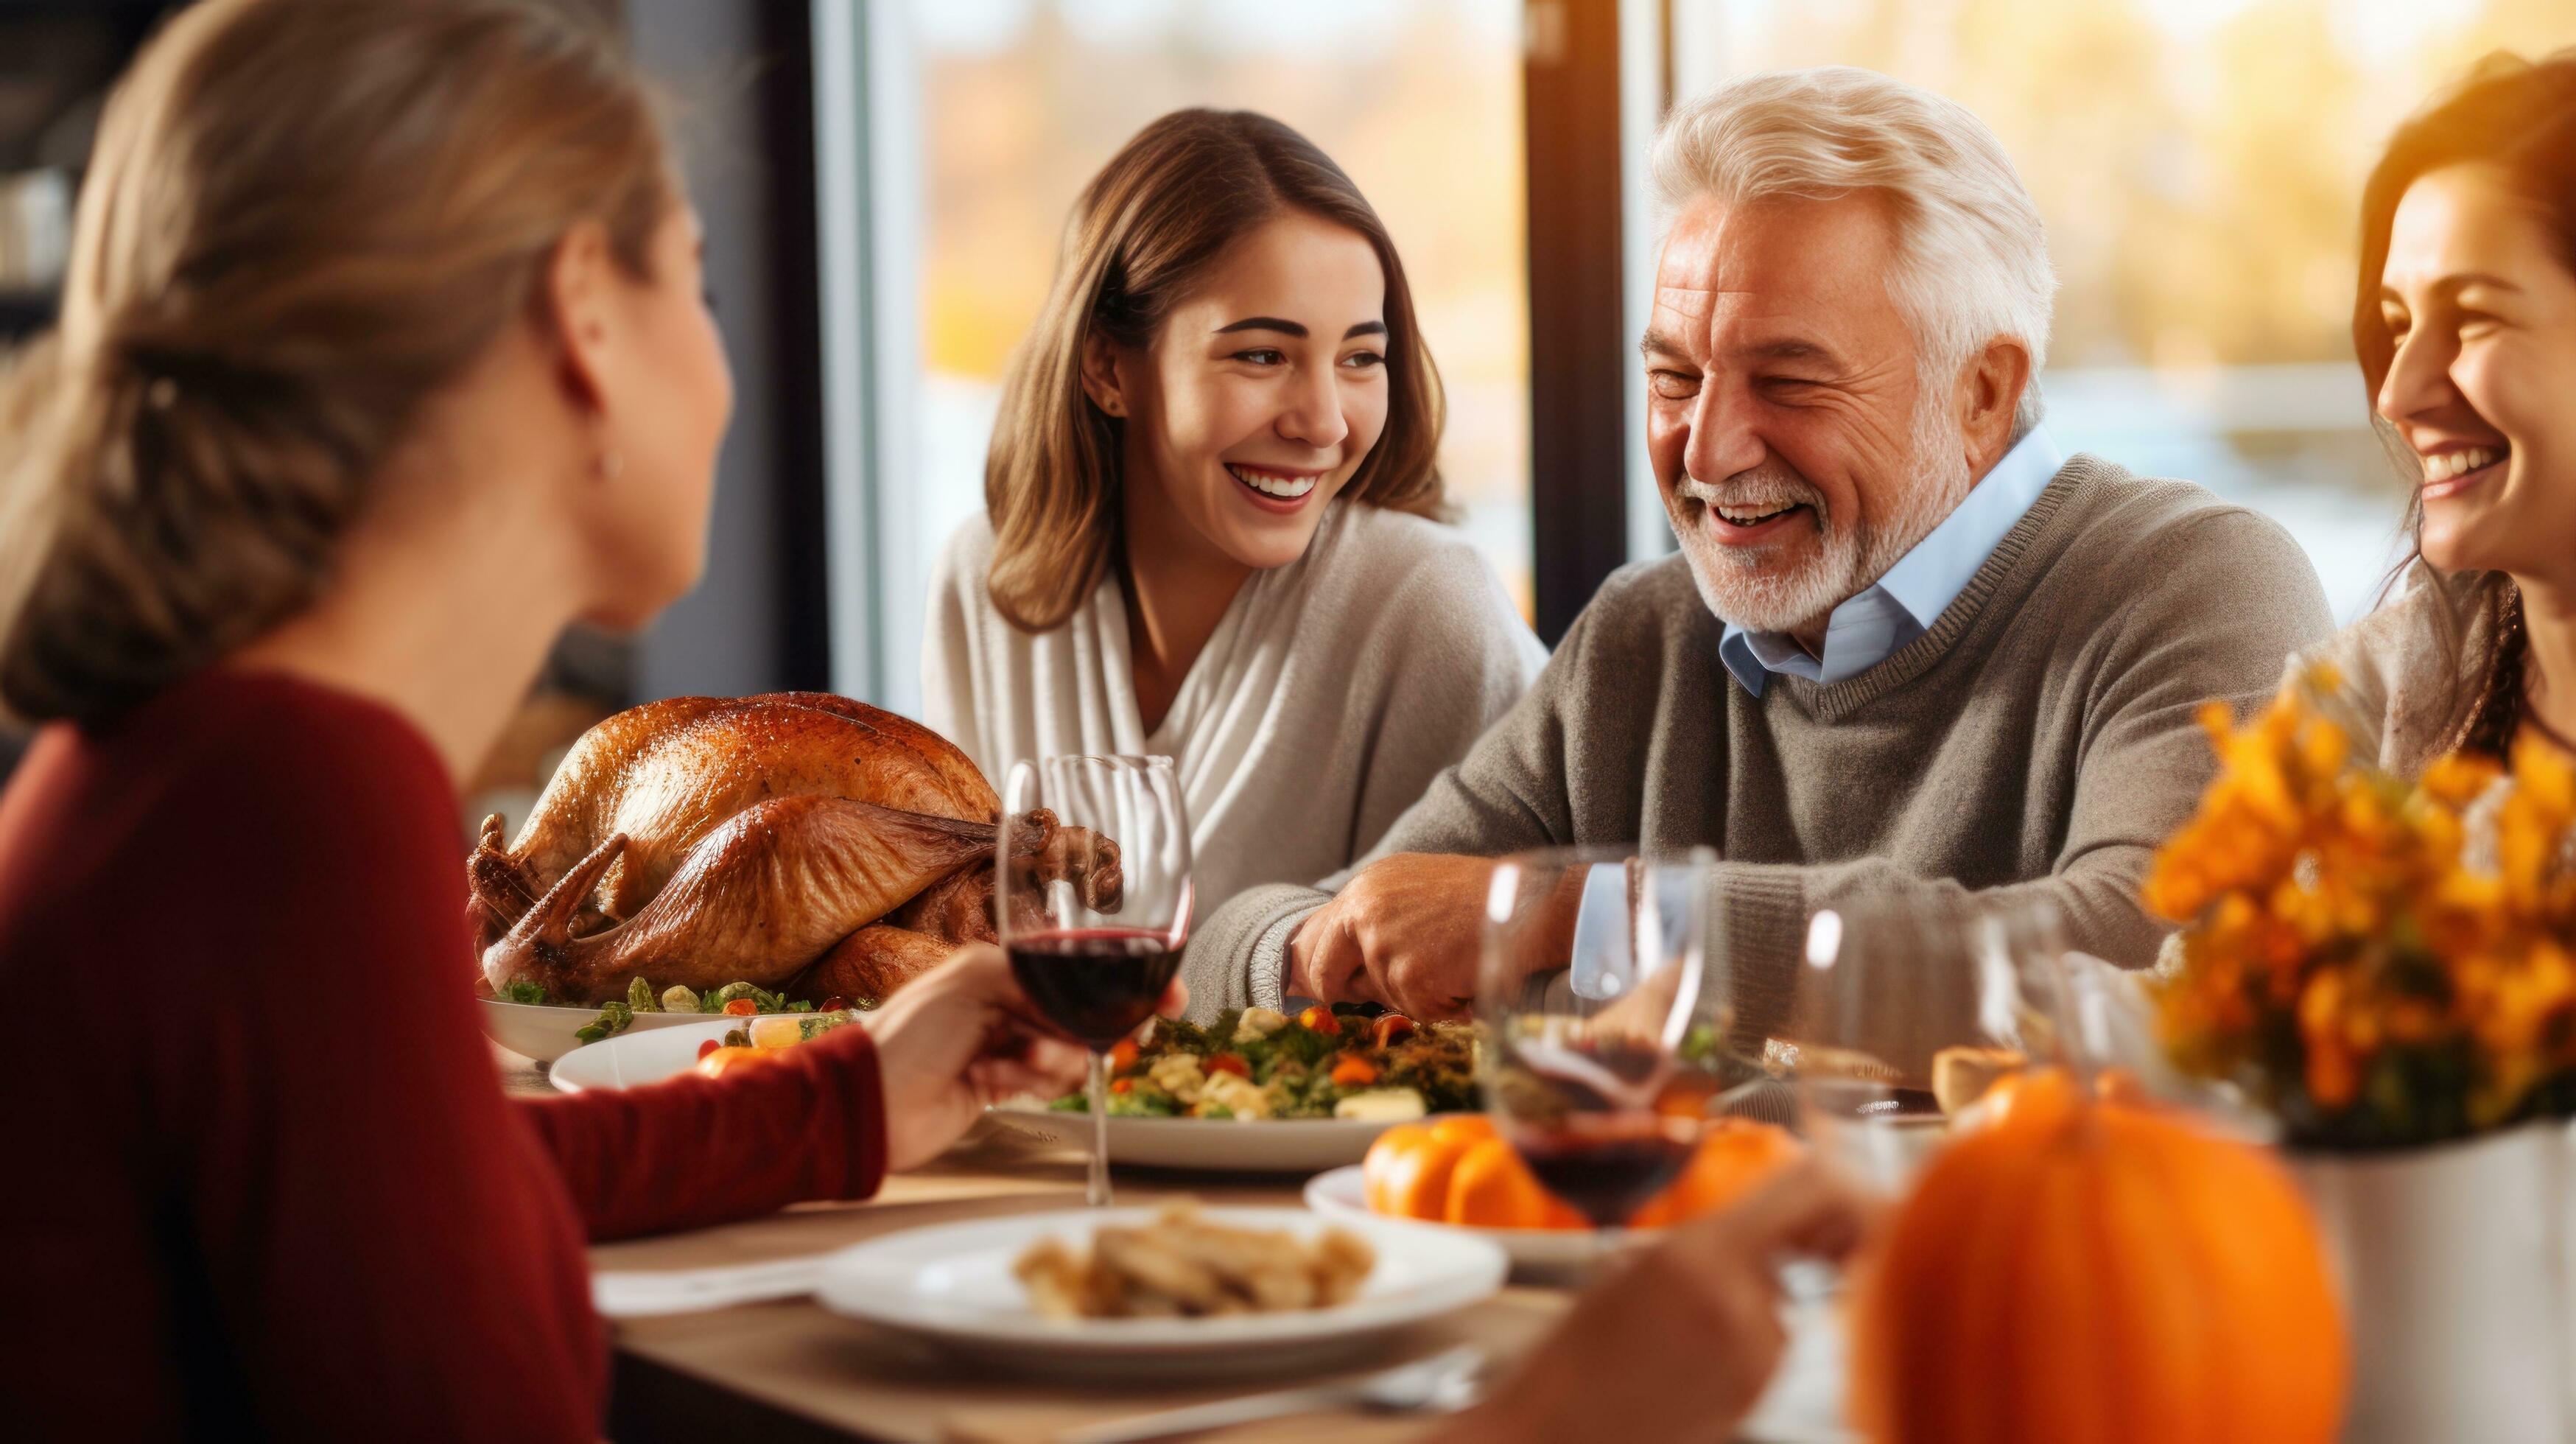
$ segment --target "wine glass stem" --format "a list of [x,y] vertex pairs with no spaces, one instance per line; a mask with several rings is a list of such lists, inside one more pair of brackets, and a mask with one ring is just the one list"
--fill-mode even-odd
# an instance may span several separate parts
[[1093,1136],[1088,1168],[1086,1195],[1090,1207],[1107,1207],[1111,1200],[1108,1172],[1108,1062],[1105,1053],[1094,1051],[1089,1054],[1087,1087],[1089,1110],[1093,1124]]

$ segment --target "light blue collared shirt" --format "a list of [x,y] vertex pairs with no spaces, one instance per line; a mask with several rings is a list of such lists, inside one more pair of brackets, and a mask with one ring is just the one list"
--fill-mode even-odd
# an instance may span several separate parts
[[1957,508],[1872,585],[1838,605],[1830,615],[1821,657],[1811,657],[1792,637],[1726,625],[1719,646],[1721,660],[1740,685],[1759,698],[1771,673],[1790,675],[1829,685],[1861,675],[1925,633],[1955,599],[2062,467],[2065,460],[2043,426],[2035,428],[2013,447],[1973,486]]

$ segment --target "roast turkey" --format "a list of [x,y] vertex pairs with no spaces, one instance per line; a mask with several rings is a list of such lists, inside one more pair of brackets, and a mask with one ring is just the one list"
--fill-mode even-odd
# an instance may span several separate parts
[[[850,699],[818,693],[776,693],[737,699],[688,697],[646,704],[602,721],[572,747],[516,839],[505,845],[500,817],[488,817],[468,866],[469,908],[489,986],[534,981],[560,1001],[597,1001],[624,995],[632,979],[703,989],[744,980],[811,1000],[881,998],[967,941],[990,940],[998,798],[972,762],[929,728]],[[1114,909],[1121,882],[1115,841],[1033,811],[1013,830],[1015,863],[1033,881],[1067,880],[1096,908]]]

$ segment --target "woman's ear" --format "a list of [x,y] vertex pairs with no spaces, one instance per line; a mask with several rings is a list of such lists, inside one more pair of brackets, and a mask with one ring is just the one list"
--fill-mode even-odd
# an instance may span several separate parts
[[1092,403],[1111,417],[1124,417],[1127,413],[1127,399],[1119,371],[1119,354],[1113,343],[1094,329],[1084,335],[1081,368],[1083,389]]
[[540,324],[551,330],[558,347],[558,379],[568,402],[583,413],[595,416],[606,411],[608,361],[611,348],[610,267],[613,263],[605,228],[594,219],[575,224],[557,243],[545,267],[537,303]]

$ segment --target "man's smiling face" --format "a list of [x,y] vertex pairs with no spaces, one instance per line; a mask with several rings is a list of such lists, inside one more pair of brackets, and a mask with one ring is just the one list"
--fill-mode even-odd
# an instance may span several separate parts
[[1739,205],[1705,197],[1678,215],[1662,251],[1644,354],[1649,383],[1648,445],[1659,488],[1705,600],[1722,619],[1756,630],[1799,633],[1812,647],[1833,607],[1876,580],[1955,506],[1970,481],[1958,427],[1947,405],[1922,406],[1918,342],[1887,281],[1900,259],[1894,225],[1880,197],[1856,194],[1828,200],[1769,198]]

